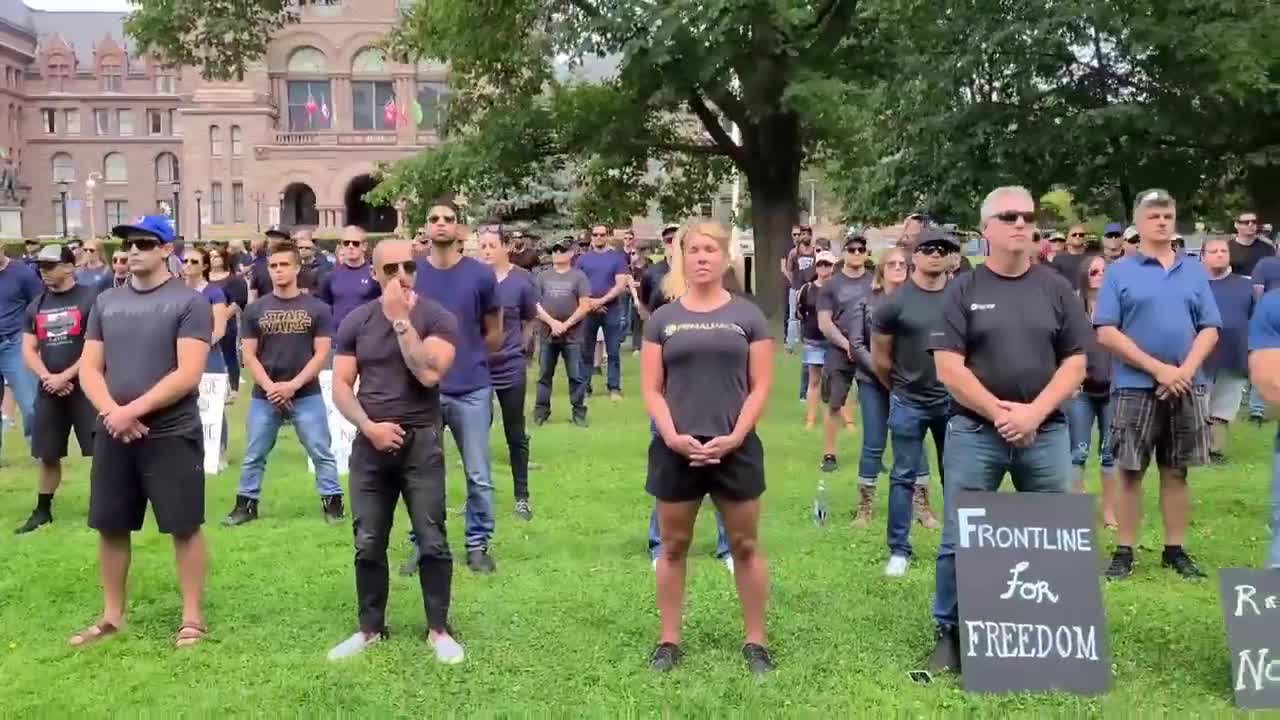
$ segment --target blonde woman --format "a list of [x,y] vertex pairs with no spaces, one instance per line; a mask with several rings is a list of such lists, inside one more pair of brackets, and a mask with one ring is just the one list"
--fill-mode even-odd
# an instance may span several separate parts
[[762,416],[772,380],[773,343],[764,315],[750,300],[731,294],[725,287],[725,274],[730,262],[730,235],[720,224],[698,221],[684,226],[671,246],[670,271],[662,283],[665,294],[675,299],[654,312],[646,326],[641,358],[643,395],[657,432],[649,447],[647,491],[656,498],[662,549],[656,568],[661,634],[649,664],[654,671],[669,672],[680,662],[686,560],[697,514],[703,498],[709,493],[723,517],[736,570],[735,576],[746,632],[743,654],[751,673],[767,673],[775,667],[766,646],[764,619],[768,584],[766,562],[757,540],[761,496],[765,490],[764,450],[754,428]]

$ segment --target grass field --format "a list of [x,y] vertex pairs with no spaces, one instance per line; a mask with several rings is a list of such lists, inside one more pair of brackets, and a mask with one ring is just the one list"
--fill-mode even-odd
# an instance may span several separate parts
[[[128,628],[121,638],[78,652],[64,642],[100,612],[94,534],[85,527],[88,462],[72,460],[55,506],[56,523],[26,537],[9,535],[32,508],[35,469],[15,431],[5,437],[0,501],[0,714],[16,717],[259,715],[658,716],[800,716],[1002,714],[1107,715],[1219,713],[1231,709],[1229,660],[1214,580],[1190,585],[1159,568],[1160,535],[1154,482],[1148,483],[1148,519],[1133,580],[1104,587],[1114,668],[1114,690],[1095,700],[1065,695],[978,696],[966,694],[952,678],[921,687],[906,678],[932,647],[931,601],[937,534],[913,529],[918,558],[905,580],[884,579],[884,491],[879,496],[872,530],[850,530],[858,434],[843,434],[831,524],[821,529],[809,519],[820,455],[817,435],[803,432],[796,359],[780,361],[773,401],[761,430],[769,463],[762,540],[771,564],[770,645],[780,667],[763,681],[747,676],[740,657],[741,625],[730,575],[713,557],[714,525],[704,511],[691,564],[683,666],[670,676],[656,676],[645,667],[657,630],[652,573],[644,545],[650,501],[643,491],[648,422],[638,395],[635,358],[625,358],[624,403],[593,402],[590,430],[570,427],[562,379],[552,423],[533,430],[533,523],[513,519],[510,475],[498,429],[494,430],[498,574],[478,578],[457,562],[452,620],[469,656],[462,667],[438,667],[423,640],[423,614],[417,581],[393,576],[389,614],[393,637],[361,658],[341,664],[326,663],[325,652],[355,628],[351,529],[325,526],[300,447],[286,428],[268,469],[260,521],[231,531],[216,524],[233,504],[246,403],[233,405],[232,469],[208,480],[210,640],[192,652],[171,649],[180,611],[169,542],[151,526],[135,538]],[[1205,568],[1260,565],[1265,554],[1271,432],[1241,423],[1233,428],[1230,468],[1197,471],[1192,478],[1196,512],[1188,546]],[[450,530],[456,555],[461,557],[463,478],[449,446]],[[401,513],[393,542],[393,564],[407,551]]]

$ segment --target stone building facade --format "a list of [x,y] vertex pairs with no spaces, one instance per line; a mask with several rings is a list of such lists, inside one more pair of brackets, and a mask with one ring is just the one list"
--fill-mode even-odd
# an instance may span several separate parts
[[145,213],[168,212],[186,238],[245,236],[275,222],[315,226],[320,234],[336,234],[345,223],[388,232],[397,224],[392,208],[370,208],[360,197],[374,185],[371,176],[379,163],[396,161],[438,143],[446,90],[447,69],[440,63],[402,64],[387,57],[374,46],[398,19],[400,0],[295,0],[301,20],[280,30],[263,58],[252,65],[243,82],[205,81],[194,68],[169,67],[133,52],[121,28],[126,14],[107,12],[47,12],[31,10],[19,0],[0,0],[0,152],[0,237],[60,236],[64,231],[75,235],[105,234],[111,226]]

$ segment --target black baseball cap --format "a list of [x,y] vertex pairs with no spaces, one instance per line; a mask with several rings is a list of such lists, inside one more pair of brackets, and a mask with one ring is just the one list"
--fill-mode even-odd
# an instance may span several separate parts
[[549,251],[553,253],[562,253],[570,250],[571,246],[562,241],[558,241],[549,246]]
[[868,243],[865,237],[858,235],[851,235],[843,242],[843,249],[848,250],[851,246],[858,245],[862,246],[864,249],[868,247]]
[[292,230],[287,226],[278,224],[270,227],[264,232],[264,235],[269,238],[278,238],[288,240],[292,238]]
[[25,238],[23,244],[28,246],[33,245],[39,246],[42,242],[38,239],[34,238]]
[[947,248],[954,252],[960,250],[960,245],[952,235],[941,228],[933,227],[928,227],[922,230],[915,246],[915,250],[930,246],[939,246]]

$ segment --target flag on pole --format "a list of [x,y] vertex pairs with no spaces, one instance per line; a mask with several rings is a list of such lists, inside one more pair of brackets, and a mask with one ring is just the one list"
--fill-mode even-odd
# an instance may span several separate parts
[[394,101],[394,98],[388,100],[384,107],[384,117],[388,125],[395,127],[397,122],[398,110]]
[[330,110],[326,100],[321,105],[320,109],[320,113],[326,122],[330,120]]

